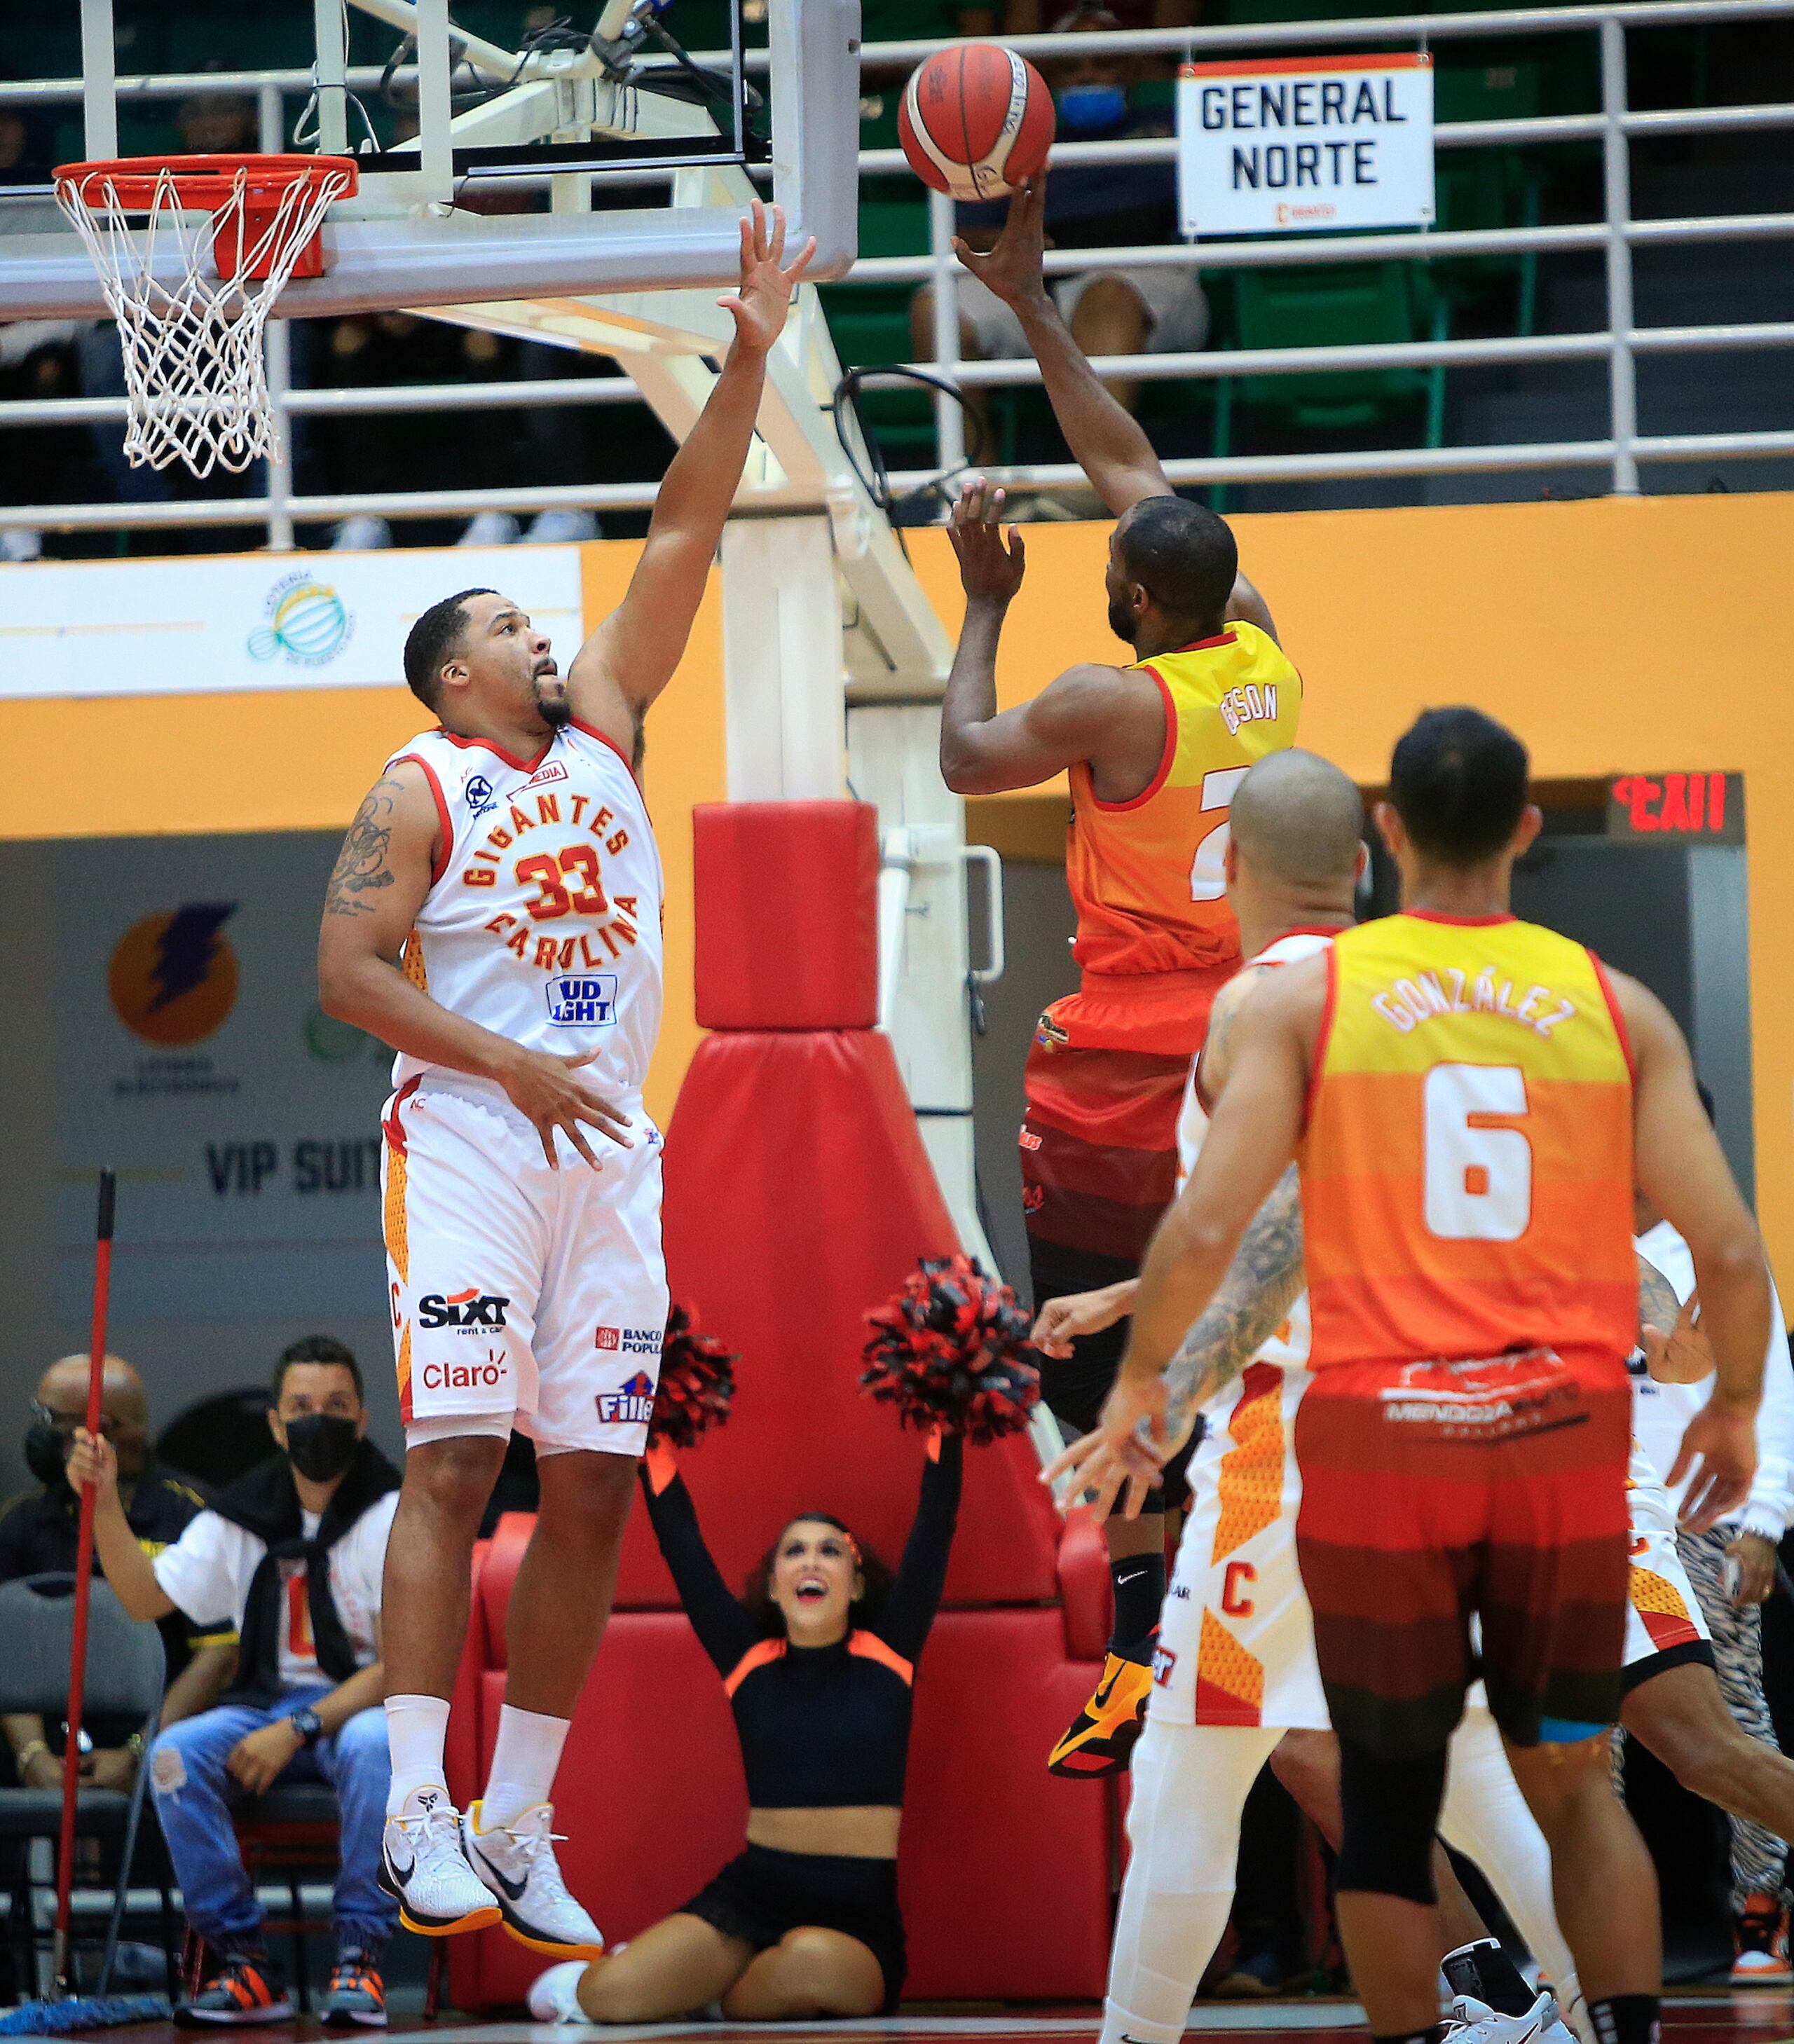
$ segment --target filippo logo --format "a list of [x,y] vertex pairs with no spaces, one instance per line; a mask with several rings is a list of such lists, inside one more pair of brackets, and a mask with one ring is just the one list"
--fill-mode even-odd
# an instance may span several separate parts
[[271,587],[263,605],[267,623],[249,635],[246,648],[252,659],[267,663],[279,655],[294,664],[315,667],[327,665],[344,651],[353,634],[354,618],[334,587],[302,571],[282,578]]

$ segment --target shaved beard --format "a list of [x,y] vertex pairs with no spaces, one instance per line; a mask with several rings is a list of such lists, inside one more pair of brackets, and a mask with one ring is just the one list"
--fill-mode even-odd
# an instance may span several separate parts
[[536,705],[542,720],[551,731],[559,731],[567,727],[572,717],[570,702],[564,690],[559,696],[550,697],[544,694],[538,684],[536,694]]
[[1135,623],[1127,609],[1119,598],[1110,598],[1108,608],[1108,622],[1112,634],[1131,648],[1135,646]]

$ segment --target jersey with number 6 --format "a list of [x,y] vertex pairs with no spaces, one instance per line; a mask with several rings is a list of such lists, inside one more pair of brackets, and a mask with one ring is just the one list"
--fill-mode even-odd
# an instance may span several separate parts
[[1273,640],[1250,624],[1235,621],[1216,636],[1136,665],[1154,681],[1164,699],[1166,735],[1161,762],[1149,786],[1130,802],[1107,803],[1097,797],[1089,765],[1079,763],[1070,772],[1075,816],[1067,855],[1068,879],[1078,916],[1074,954],[1086,974],[1159,974],[1231,964],[1239,958],[1238,924],[1224,894],[1227,809],[1235,789],[1258,758],[1295,743],[1303,689],[1297,670]]
[[1328,986],[1300,1158],[1312,1331],[1311,1369],[1345,1362],[1480,1359],[1533,1347],[1625,1355],[1633,1347],[1638,1294],[1632,1238],[1632,1080],[1625,1028],[1600,962],[1580,944],[1510,916],[1458,920],[1408,912],[1341,932],[1327,955]]
[[[663,986],[662,867],[644,803],[628,764],[609,739],[577,722],[559,730],[532,760],[437,729],[421,735],[388,762],[413,761],[424,770],[439,813],[440,847],[430,887],[403,954],[403,969],[440,1005],[526,1047],[569,1055],[597,1053],[588,1071],[598,1089],[626,1097],[640,1093],[659,1030]],[[395,1088],[432,1069],[403,1053],[394,1062]],[[448,1075],[456,1091],[481,1091],[484,1084],[458,1073]]]

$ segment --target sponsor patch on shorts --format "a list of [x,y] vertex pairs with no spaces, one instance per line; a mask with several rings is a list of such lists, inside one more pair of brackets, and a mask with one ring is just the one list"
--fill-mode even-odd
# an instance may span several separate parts
[[618,1390],[597,1394],[596,1403],[599,1420],[606,1424],[648,1424],[651,1419],[655,1400],[655,1385],[646,1371],[640,1371]]

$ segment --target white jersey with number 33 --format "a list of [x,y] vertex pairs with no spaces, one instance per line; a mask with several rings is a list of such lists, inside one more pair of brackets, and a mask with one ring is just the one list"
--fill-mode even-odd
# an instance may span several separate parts
[[[421,735],[387,763],[414,761],[425,770],[439,813],[440,846],[429,889],[403,955],[404,970],[448,1011],[531,1048],[572,1056],[598,1053],[588,1070],[598,1089],[622,1096],[640,1095],[658,1032],[663,997],[662,867],[644,803],[628,764],[608,738],[576,723],[560,729],[533,761],[438,730]],[[394,1087],[426,1074],[444,1078],[458,1091],[498,1093],[488,1083],[401,1054],[394,1061]]]

